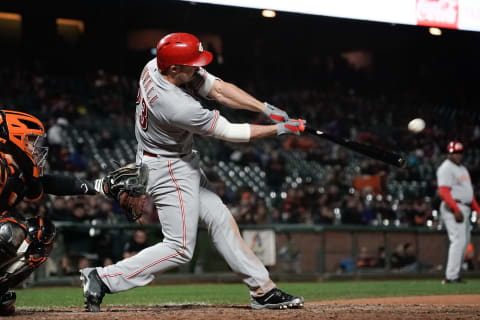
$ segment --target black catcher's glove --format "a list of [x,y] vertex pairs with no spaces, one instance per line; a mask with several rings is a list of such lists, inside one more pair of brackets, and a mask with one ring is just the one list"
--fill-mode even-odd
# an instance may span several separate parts
[[149,171],[147,166],[143,164],[137,167],[133,162],[110,172],[102,179],[96,180],[101,184],[101,188],[97,188],[97,182],[96,186],[97,191],[103,193],[119,202],[120,206],[125,212],[128,221],[132,222],[137,221],[142,222],[142,216],[151,214],[153,210],[153,201],[146,191]]

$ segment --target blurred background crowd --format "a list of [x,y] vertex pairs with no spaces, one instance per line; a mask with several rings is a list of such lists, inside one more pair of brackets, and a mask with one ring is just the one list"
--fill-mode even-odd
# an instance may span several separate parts
[[[270,39],[259,34],[255,37],[237,35],[247,49],[239,53],[239,44],[228,42],[236,33],[227,31],[219,36],[224,42],[223,50],[206,40],[205,47],[217,56],[208,71],[239,86],[259,99],[286,110],[290,116],[307,119],[307,123],[330,133],[398,152],[406,155],[408,167],[398,169],[353,153],[339,146],[309,135],[271,138],[246,144],[233,144],[204,137],[195,137],[195,148],[201,152],[203,167],[211,183],[210,187],[216,191],[241,225],[264,224],[350,225],[440,228],[435,170],[444,158],[447,142],[455,138],[465,144],[465,164],[470,172],[477,199],[480,199],[480,93],[473,84],[477,69],[471,67],[472,51],[462,55],[467,36],[452,33],[447,43],[429,39],[411,26],[377,34],[379,43],[395,33],[399,40],[392,38],[384,48],[363,35],[364,46],[353,35],[345,41],[351,45],[327,44],[334,36],[324,34],[326,41],[311,43],[311,35],[319,30],[312,26],[305,36],[308,45],[295,44],[296,48],[283,50],[288,41],[277,35]],[[129,55],[124,52],[110,60],[122,59],[114,68],[104,53],[98,55],[99,62],[90,65],[81,58],[89,50],[85,34],[76,45],[59,36],[53,40],[55,53],[33,56],[18,53],[16,44],[6,48],[0,63],[0,105],[5,108],[29,112],[41,119],[48,130],[49,155],[47,172],[62,172],[94,180],[115,167],[113,159],[122,165],[135,160],[136,144],[133,129],[137,83],[143,64],[155,57],[148,51]],[[122,241],[115,241],[117,235],[93,230],[64,234],[66,253],[63,262],[64,273],[74,272],[90,260],[87,253],[106,264],[137,252],[150,241],[145,230],[122,234]],[[57,221],[108,223],[127,222],[115,203],[103,197],[47,197],[36,203],[21,203],[20,210],[37,213]],[[262,115],[244,111],[230,110],[206,100],[201,102],[208,108],[216,108],[232,122],[267,123]],[[407,123],[418,116],[428,123],[424,132],[414,134],[406,130]],[[202,37],[202,33],[190,30],[195,22],[194,17],[181,25],[170,25],[171,31],[190,31]],[[345,54],[353,50],[368,54],[367,66],[359,65],[354,55]],[[368,34],[373,26],[363,22],[364,33]],[[423,42],[428,43],[415,53],[411,49]],[[446,54],[451,45],[457,46],[456,54]],[[155,223],[157,216],[146,218],[148,223]],[[265,25],[266,33],[273,27]],[[105,60],[105,68],[98,65]]]

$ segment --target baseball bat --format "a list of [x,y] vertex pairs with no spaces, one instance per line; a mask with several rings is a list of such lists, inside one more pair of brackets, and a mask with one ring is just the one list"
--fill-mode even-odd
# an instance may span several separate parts
[[398,167],[405,167],[406,163],[405,158],[398,154],[385,150],[370,145],[357,142],[341,137],[335,136],[320,130],[306,126],[305,131],[309,133],[325,139],[345,147],[351,150],[374,159],[379,160],[388,164]]

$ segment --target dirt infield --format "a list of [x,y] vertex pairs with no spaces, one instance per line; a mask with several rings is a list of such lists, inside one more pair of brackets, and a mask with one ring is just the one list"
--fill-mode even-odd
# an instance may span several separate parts
[[405,297],[343,300],[307,303],[304,309],[279,310],[267,310],[255,311],[245,305],[241,306],[183,305],[153,306],[104,306],[101,313],[93,314],[84,312],[82,308],[19,309],[13,319],[20,320],[26,319],[45,320],[56,319],[61,320],[107,319],[144,320],[148,319],[177,320],[205,320],[220,319],[224,320],[235,319],[249,320],[266,319],[284,320],[297,319],[353,319],[357,320],[362,319],[480,319],[480,295],[446,295],[440,296]]

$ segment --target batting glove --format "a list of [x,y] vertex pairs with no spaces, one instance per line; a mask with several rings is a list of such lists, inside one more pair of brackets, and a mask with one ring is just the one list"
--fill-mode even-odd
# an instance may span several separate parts
[[301,119],[290,119],[286,122],[280,123],[277,124],[277,135],[289,134],[293,134],[299,136],[301,132],[305,131],[305,127],[306,121]]
[[284,111],[266,102],[265,103],[265,107],[263,111],[263,113],[267,116],[275,123],[279,123],[287,121],[289,119],[288,114]]

